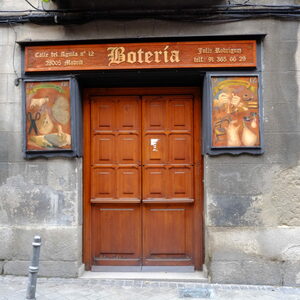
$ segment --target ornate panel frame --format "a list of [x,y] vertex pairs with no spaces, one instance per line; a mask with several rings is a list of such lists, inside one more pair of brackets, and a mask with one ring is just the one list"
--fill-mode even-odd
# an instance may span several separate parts
[[81,106],[77,81],[74,76],[60,77],[51,76],[53,77],[30,77],[23,79],[23,84],[22,88],[23,96],[22,106],[23,148],[24,158],[64,156],[62,157],[72,157],[81,156],[81,120]]
[[257,154],[262,154],[264,142],[263,131],[262,85],[260,73],[256,72],[207,72],[204,81],[203,104],[203,152],[210,155],[229,154],[237,155],[242,153]]

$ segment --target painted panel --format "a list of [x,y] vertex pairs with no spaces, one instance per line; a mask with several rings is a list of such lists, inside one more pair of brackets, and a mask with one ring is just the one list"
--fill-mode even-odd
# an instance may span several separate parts
[[62,81],[47,81],[25,82],[25,108],[26,122],[25,126],[26,134],[26,151],[45,151],[68,150],[72,150],[71,131],[71,120],[70,87],[70,80],[64,80]]
[[211,76],[212,100],[212,147],[221,148],[227,147],[231,148],[248,147],[259,147],[261,143],[260,140],[260,123],[259,108],[258,85],[258,76],[244,76],[233,77],[225,76],[220,77],[216,76]]

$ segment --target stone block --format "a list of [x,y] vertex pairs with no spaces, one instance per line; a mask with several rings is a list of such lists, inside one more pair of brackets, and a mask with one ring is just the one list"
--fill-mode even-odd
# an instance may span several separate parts
[[35,235],[41,236],[42,241],[41,252],[40,254],[41,260],[50,261],[81,261],[82,250],[81,243],[82,236],[81,235],[81,227],[52,226],[46,227],[37,227],[27,228],[14,228],[14,234],[13,249],[10,249],[15,260],[29,260],[32,252],[32,242]]
[[[297,40],[298,26],[297,21],[293,20],[288,20],[288,22],[281,22],[275,19],[271,19],[267,20],[266,21],[265,19],[260,21],[265,23],[265,29],[267,34],[265,38],[265,40],[271,43],[271,42],[290,41],[295,41]],[[274,0],[276,1],[267,1],[269,2],[273,2],[274,5],[278,4],[278,1]],[[290,4],[290,2],[286,0],[286,3]],[[280,4],[283,4],[282,0]]]
[[268,164],[272,164],[276,163],[281,165],[284,168],[288,168],[297,165],[300,158],[300,154],[299,150],[300,146],[300,133],[265,133],[264,137],[265,141],[265,153],[263,156],[264,161]]
[[268,72],[273,71],[285,72],[289,71],[293,71],[297,70],[296,59],[297,55],[297,51],[298,41],[288,41],[275,43],[266,41],[264,44],[264,58],[263,60],[264,70]]
[[[12,259],[12,250],[14,246],[13,244],[14,234],[12,228],[3,226],[4,227],[0,227],[0,241],[3,241],[1,242],[0,253],[0,264],[1,262],[1,261],[8,260]],[[3,217],[0,212],[0,218],[2,218]],[[0,273],[1,275],[1,271]]]
[[[0,187],[0,196],[2,205],[0,208],[0,214],[5,212],[7,219],[0,219],[0,224],[23,225],[41,224],[56,225],[75,225],[77,212],[76,210],[78,198],[77,200],[77,192],[66,192],[53,189],[52,187],[46,184],[38,184],[32,181],[32,178],[21,173],[22,175],[11,176],[7,179],[6,183]],[[38,173],[42,178],[43,174],[39,171]],[[21,164],[17,164],[18,169]],[[41,167],[47,167],[42,165],[41,165]]]
[[233,284],[244,284],[267,285],[281,285],[282,280],[281,271],[281,263],[279,262],[264,261],[259,259],[254,261],[237,261],[231,262],[225,261],[216,261],[211,263],[210,268],[210,273],[212,283]]
[[1,185],[5,183],[9,175],[8,176],[9,172],[9,164],[4,162],[0,162],[0,188],[1,186]]
[[14,163],[18,162],[22,164],[24,163],[23,144],[23,136],[22,132],[9,132],[9,149],[8,158],[9,162]]
[[271,182],[270,186],[272,187],[269,193],[264,196],[265,200],[268,205],[264,210],[271,209],[275,213],[278,221],[278,225],[287,226],[300,226],[300,204],[299,200],[300,190],[299,178],[300,170],[300,166],[290,166],[287,168],[282,168],[277,171],[273,173],[272,177],[270,178]]
[[9,133],[6,131],[0,131],[0,162],[6,162],[8,161],[9,153],[10,150],[9,149],[13,146],[10,144],[9,137]]
[[[23,25],[19,26],[16,28],[18,36],[18,40],[21,41],[26,41],[24,40],[31,41],[46,41],[65,40],[69,39],[69,38],[65,31],[66,31],[66,27],[58,25],[59,26],[54,26],[48,25],[42,26],[34,24],[26,24],[25,26]],[[15,37],[13,32],[9,32],[9,43],[12,44],[14,43]],[[84,37],[79,34],[79,36],[77,40],[81,38],[86,40],[86,37]]]
[[262,224],[260,216],[262,210],[261,203],[261,197],[257,196],[245,195],[224,195],[210,194],[208,203],[207,208],[207,220],[209,226],[222,226],[231,227],[240,226],[238,227],[247,226],[258,226]]
[[263,285],[282,285],[282,279],[281,268],[282,262],[266,261],[258,259],[253,261],[244,261],[242,264],[244,281],[246,284]]
[[78,175],[77,165],[75,160],[61,158],[53,160],[49,160],[48,167],[48,176],[47,181],[49,185],[58,190],[62,190],[71,192],[76,190],[77,179]]
[[215,261],[210,263],[210,265],[208,269],[210,278],[212,283],[218,283],[229,284],[231,283],[240,284],[244,283],[244,279],[242,267],[242,263],[238,261]]
[[19,55],[18,50],[18,46],[15,47],[15,53],[13,44],[10,45],[5,45],[0,47],[0,63],[1,67],[0,74],[3,73],[9,73],[13,74],[14,73],[14,69],[16,70],[20,70],[21,66],[20,59],[18,59]]
[[8,82],[8,78],[7,80],[8,75],[7,74],[3,74],[1,75],[0,86],[0,103],[4,103],[8,102],[7,99]]
[[[14,74],[8,74],[7,77],[7,94],[6,99],[7,97],[7,102],[11,102],[22,103],[22,86],[21,82],[17,87],[15,84],[16,75]],[[22,59],[20,58],[22,57],[18,58],[16,59]]]
[[264,188],[264,175],[270,168],[269,166],[262,164],[240,164],[236,163],[230,164],[225,164],[221,163],[222,159],[220,159],[220,164],[215,164],[211,167],[209,163],[205,165],[205,173],[206,191],[207,195],[215,194],[218,195],[249,195],[253,196],[256,195],[261,194]]
[[285,227],[253,228],[235,228],[231,229],[225,228],[209,228],[207,231],[207,254],[211,261],[253,261],[262,258],[266,261],[277,262],[298,260],[300,256],[300,227]]
[[[75,262],[53,261],[40,261],[38,276],[43,277],[63,277],[67,278],[74,277],[78,277],[79,271],[82,265]],[[30,265],[30,261],[7,261],[4,265],[3,275],[15,275],[24,276],[28,275],[28,269]]]
[[298,86],[297,82],[299,82],[300,78],[299,72],[294,71],[280,72],[269,72],[263,71],[263,105],[270,103],[287,103],[287,105],[290,103],[297,103],[298,99]]
[[1,113],[0,118],[0,131],[17,131],[21,132],[22,128],[22,123],[21,104],[19,103],[0,103],[0,109]]
[[0,261],[0,275],[4,274],[3,273],[4,261]]
[[264,109],[265,109],[264,116],[264,128],[265,132],[296,132],[300,130],[300,124],[298,116],[299,112],[298,110],[298,106],[296,102],[291,102],[287,103],[269,103],[265,104]]
[[[300,260],[298,260],[296,261],[290,261],[284,262],[283,267],[283,285],[300,287]],[[299,259],[299,255],[298,258]]]
[[3,26],[5,27],[0,27],[0,46],[7,45],[8,41],[8,26]]

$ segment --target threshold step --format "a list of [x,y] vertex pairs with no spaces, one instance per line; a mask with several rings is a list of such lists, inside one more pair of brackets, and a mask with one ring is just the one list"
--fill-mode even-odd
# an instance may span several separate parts
[[203,283],[208,283],[208,279],[204,275],[203,271],[197,271],[185,273],[183,272],[97,272],[85,271],[80,278],[87,279],[96,279],[103,280],[107,279],[114,280],[140,280],[163,281],[179,281],[186,282],[184,281]]

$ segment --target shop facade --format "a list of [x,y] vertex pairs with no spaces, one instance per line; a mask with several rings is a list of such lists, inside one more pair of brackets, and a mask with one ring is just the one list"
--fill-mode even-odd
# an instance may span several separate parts
[[21,24],[1,25],[1,86],[0,93],[2,117],[1,121],[0,234],[5,242],[0,252],[0,264],[3,274],[26,274],[32,236],[39,233],[43,240],[40,275],[45,276],[77,277],[85,270],[102,271],[193,271],[202,270],[212,282],[290,285],[300,285],[299,241],[299,94],[299,36],[297,20],[266,18],[218,24],[143,18],[120,21],[113,19],[97,20],[78,25],[49,25]]

